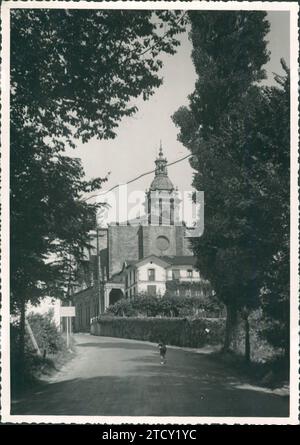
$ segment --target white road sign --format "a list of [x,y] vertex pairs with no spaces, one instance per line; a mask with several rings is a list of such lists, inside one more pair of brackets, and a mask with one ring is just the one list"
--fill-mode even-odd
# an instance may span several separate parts
[[61,306],[60,309],[60,317],[75,317],[75,306]]

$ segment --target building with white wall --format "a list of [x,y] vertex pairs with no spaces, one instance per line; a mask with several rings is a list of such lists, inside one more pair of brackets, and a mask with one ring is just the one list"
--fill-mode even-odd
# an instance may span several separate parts
[[174,257],[150,255],[149,257],[133,262],[124,265],[124,270],[125,286],[124,290],[125,296],[130,298],[139,294],[144,294],[162,296],[166,293],[167,287],[167,282],[175,280],[179,282],[194,283],[200,283],[201,279],[199,271],[195,267],[195,258],[192,256],[174,256]]

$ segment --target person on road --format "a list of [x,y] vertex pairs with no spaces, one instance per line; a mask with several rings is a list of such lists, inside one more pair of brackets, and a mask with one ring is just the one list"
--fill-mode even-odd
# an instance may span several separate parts
[[160,341],[158,345],[160,355],[161,363],[161,364],[165,364],[166,362],[166,356],[167,348],[164,342],[162,341]]

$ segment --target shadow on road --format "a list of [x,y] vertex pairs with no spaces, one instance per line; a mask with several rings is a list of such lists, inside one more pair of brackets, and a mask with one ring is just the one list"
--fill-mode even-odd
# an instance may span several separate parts
[[[261,417],[287,417],[289,412],[288,398],[247,389],[237,388],[243,382],[235,376],[227,374],[221,366],[217,366],[206,357],[173,350],[168,355],[168,361],[166,365],[161,365],[155,348],[147,345],[141,345],[145,353],[128,357],[133,351],[123,353],[123,357],[116,360],[116,364],[111,371],[111,375],[100,375],[95,377],[77,378],[39,385],[34,392],[20,400],[14,402],[12,406],[12,414],[47,415],[127,416],[168,416]],[[101,343],[101,348],[121,348],[120,344]],[[122,348],[129,349],[139,350],[139,345],[132,345],[128,343],[122,343]],[[88,343],[77,346],[87,347]],[[89,346],[97,346],[93,343]]]
[[126,378],[109,376],[84,379],[77,379],[39,386],[29,399],[16,401],[12,407],[12,414],[42,415],[137,416],[176,416],[253,417],[283,417],[288,416],[288,400],[278,396],[247,390],[237,389],[225,382],[215,387],[208,378],[195,380],[195,379],[187,384],[185,376],[172,374],[172,384],[168,383],[170,376],[167,372],[158,382],[150,376],[143,377],[131,376]]

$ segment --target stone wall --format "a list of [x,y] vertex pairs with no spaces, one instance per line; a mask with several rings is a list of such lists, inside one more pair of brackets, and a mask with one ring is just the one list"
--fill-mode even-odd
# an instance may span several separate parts
[[[143,246],[144,258],[152,254],[159,256],[163,255],[166,256],[185,256],[192,255],[192,251],[189,247],[189,240],[185,238],[185,226],[174,226],[153,225],[149,226],[142,226],[143,240]],[[157,245],[157,241],[156,241],[159,236],[164,236],[168,239],[170,243],[168,249],[162,252]]]
[[73,298],[74,303],[75,307],[75,316],[73,324],[73,328],[75,332],[90,332],[90,318],[98,316],[99,301],[98,297],[97,286],[94,286],[87,289],[77,293]]
[[[120,271],[125,261],[133,261],[153,255],[159,256],[163,255],[168,256],[186,256],[193,255],[189,245],[190,243],[189,239],[185,238],[185,226],[142,225],[144,226],[125,225],[119,225],[111,225],[108,229],[108,249],[109,277]],[[169,246],[165,251],[160,250],[157,244],[157,238],[164,235],[169,241]]]
[[134,261],[139,259],[139,235],[138,237],[139,226],[121,225],[110,225],[108,231],[108,244],[109,272],[109,277],[119,272],[122,268],[123,264],[126,260],[130,261]]

